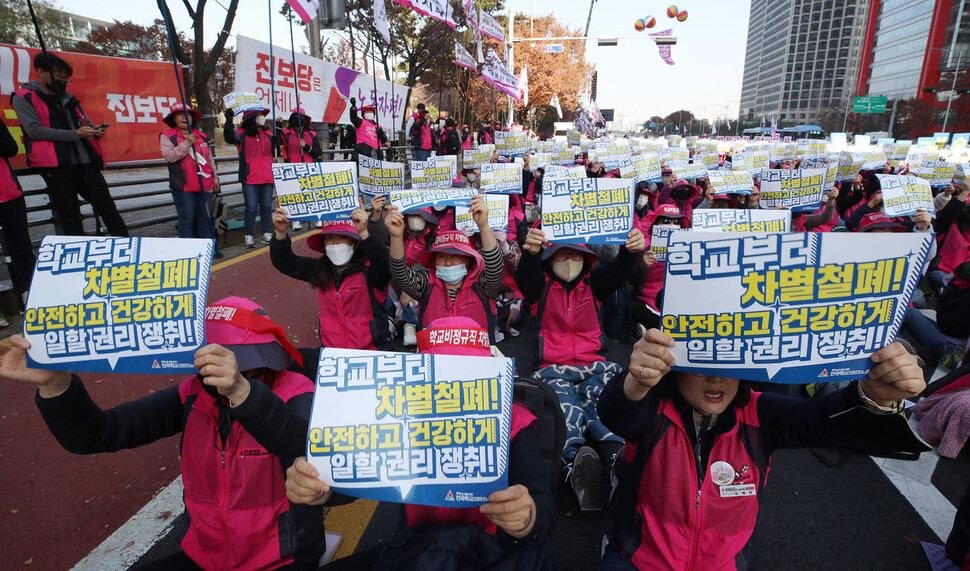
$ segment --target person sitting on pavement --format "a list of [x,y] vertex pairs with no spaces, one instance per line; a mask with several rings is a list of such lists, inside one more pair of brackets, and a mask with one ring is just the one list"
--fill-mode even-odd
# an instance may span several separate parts
[[[178,539],[181,550],[150,564],[147,569],[217,568],[224,569],[315,569],[326,547],[321,509],[288,503],[282,476],[294,459],[304,454],[314,383],[304,376],[286,369],[301,357],[284,335],[283,327],[272,322],[261,307],[248,299],[229,297],[207,306],[205,333],[208,344],[196,351],[194,363],[198,373],[167,389],[104,411],[92,400],[78,376],[70,372],[28,368],[25,355],[31,344],[18,334],[0,349],[0,377],[37,386],[36,405],[51,432],[65,450],[77,454],[96,454],[138,447],[181,433],[181,464],[185,507]],[[344,496],[333,496],[331,502],[345,501]]]
[[419,300],[418,311],[418,326],[424,328],[436,319],[449,316],[468,316],[491,334],[495,331],[495,315],[492,302],[499,295],[504,268],[502,252],[488,223],[488,208],[483,196],[474,196],[467,205],[480,232],[482,255],[478,253],[468,237],[457,231],[439,231],[431,247],[418,256],[422,269],[416,270],[406,264],[403,234],[406,226],[404,216],[394,205],[384,222],[391,236],[390,259],[392,279],[399,289],[413,299]]
[[645,243],[643,235],[638,229],[631,230],[623,247],[611,262],[593,267],[598,257],[592,250],[581,244],[550,244],[542,230],[532,227],[527,235],[515,279],[527,303],[536,308],[536,318],[540,321],[538,367],[531,377],[550,386],[556,391],[566,422],[566,440],[562,455],[566,477],[576,494],[582,512],[600,510],[599,489],[601,457],[594,448],[585,445],[588,436],[599,448],[605,462],[611,463],[623,442],[602,425],[595,411],[595,403],[608,377],[621,369],[620,365],[607,361],[604,355],[606,346],[600,315],[600,304],[631,279],[639,263]]
[[[550,569],[554,564],[554,555],[546,542],[554,525],[557,511],[545,466],[541,460],[535,426],[538,418],[523,405],[513,400],[511,415],[510,445],[508,463],[508,488],[489,494],[487,503],[477,508],[452,508],[405,504],[407,530],[383,543],[389,546],[358,553],[322,567],[328,571],[347,570],[359,571],[374,568],[380,559],[383,568],[396,568],[388,559],[396,561],[410,557],[409,542],[422,546],[433,543],[436,549],[445,552],[460,548],[449,541],[449,531],[458,525],[471,524],[480,527],[486,534],[478,533],[477,540],[482,543],[469,551],[477,556],[487,558],[487,569],[530,570]],[[452,336],[431,333],[450,330],[480,332],[471,339],[485,339],[485,332],[469,317],[444,317],[436,320],[419,333],[419,350],[424,354],[490,357],[494,354],[488,343],[472,346],[451,344]],[[319,505],[326,503],[331,493],[329,485],[319,479],[319,472],[302,456],[287,470],[286,495],[292,502]],[[475,561],[481,566],[486,561]]]
[[899,401],[919,394],[926,386],[916,359],[899,343],[888,344],[871,357],[874,365],[866,379],[821,398],[803,399],[752,391],[745,380],[670,370],[677,363],[670,350],[675,341],[667,334],[653,328],[635,344],[628,369],[612,376],[600,396],[597,408],[604,424],[627,443],[614,468],[615,487],[611,496],[612,527],[599,571],[664,568],[731,569],[754,568],[757,538],[753,537],[759,506],[759,496],[766,482],[771,454],[779,449],[840,446],[863,450],[874,444],[839,426],[833,416],[860,406],[871,412],[863,422],[875,428],[900,409]]

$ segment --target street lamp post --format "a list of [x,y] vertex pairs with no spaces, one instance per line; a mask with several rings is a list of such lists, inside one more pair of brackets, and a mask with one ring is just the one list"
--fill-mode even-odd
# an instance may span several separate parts
[[954,73],[949,97],[943,125],[942,130],[946,132],[949,114],[954,94],[957,77],[959,73],[963,50],[961,48],[958,58],[957,64]]

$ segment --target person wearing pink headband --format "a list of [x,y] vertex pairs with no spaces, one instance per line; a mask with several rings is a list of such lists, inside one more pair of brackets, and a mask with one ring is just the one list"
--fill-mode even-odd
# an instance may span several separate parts
[[[362,571],[373,568],[379,562],[384,569],[397,568],[400,559],[410,557],[414,552],[432,549],[445,553],[456,552],[492,560],[487,569],[539,570],[554,567],[554,556],[546,541],[553,526],[557,510],[546,468],[541,460],[535,426],[538,419],[527,407],[514,400],[512,405],[508,473],[508,488],[492,493],[488,498],[489,502],[477,508],[449,508],[404,504],[408,528],[386,542],[395,549],[376,549],[352,555],[335,563],[336,568]],[[489,333],[469,317],[441,317],[418,333],[418,346],[422,354],[492,357]],[[321,505],[330,501],[331,488],[320,479],[317,471],[301,456],[286,472],[287,497],[294,503]],[[474,542],[460,545],[452,536],[462,524],[472,524],[484,531],[472,535]],[[486,564],[482,559],[475,564]]]
[[76,454],[96,454],[138,447],[181,433],[181,468],[185,508],[178,539],[181,550],[154,563],[161,569],[273,569],[284,566],[315,569],[326,547],[321,510],[295,509],[286,496],[282,473],[304,450],[315,383],[287,367],[302,363],[300,355],[285,337],[283,327],[271,321],[259,304],[239,297],[228,297],[206,307],[205,336],[208,344],[196,351],[194,361],[198,372],[172,387],[104,411],[94,403],[76,373],[27,368],[25,352],[31,344],[18,334],[11,338],[11,345],[0,348],[0,376],[37,387],[36,405],[51,432],[64,449]]

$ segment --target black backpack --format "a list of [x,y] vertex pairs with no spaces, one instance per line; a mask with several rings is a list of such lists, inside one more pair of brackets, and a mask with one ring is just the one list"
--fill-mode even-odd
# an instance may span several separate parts
[[537,418],[536,430],[541,460],[546,467],[550,481],[551,489],[557,489],[562,465],[561,456],[566,437],[565,419],[557,395],[551,387],[539,381],[530,378],[516,377],[513,388],[513,394],[514,400],[529,409]]
[[461,138],[456,129],[447,129],[446,131],[443,145],[445,154],[453,154],[457,155],[462,143]]

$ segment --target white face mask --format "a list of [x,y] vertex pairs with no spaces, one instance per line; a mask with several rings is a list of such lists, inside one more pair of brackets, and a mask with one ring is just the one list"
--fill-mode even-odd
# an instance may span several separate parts
[[255,119],[255,123],[259,126],[261,127],[265,125],[266,121],[266,117],[262,115],[257,115]]
[[418,232],[422,231],[426,228],[427,222],[426,220],[419,216],[409,216],[407,220],[409,228],[413,231]]
[[374,121],[375,114],[369,112],[364,114],[364,119],[365,119],[372,122]]
[[554,274],[562,280],[569,283],[579,276],[585,263],[581,260],[562,260],[560,261],[552,262],[552,269]]
[[354,250],[353,246],[349,244],[333,244],[325,246],[326,255],[334,265],[341,266],[347,263],[351,258],[353,256]]
[[636,204],[636,209],[641,209],[646,206],[649,202],[650,197],[644,194],[640,194],[637,199]]
[[474,173],[470,173],[467,175],[467,179],[469,183],[474,183],[477,179],[477,175]]
[[447,207],[447,205],[434,205],[433,204],[432,209],[437,212],[441,212],[445,210]]

